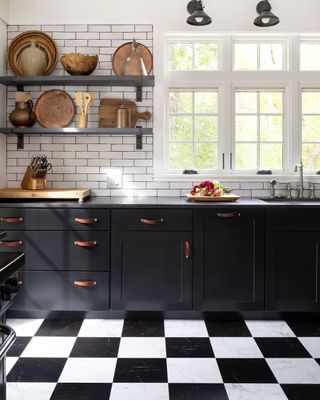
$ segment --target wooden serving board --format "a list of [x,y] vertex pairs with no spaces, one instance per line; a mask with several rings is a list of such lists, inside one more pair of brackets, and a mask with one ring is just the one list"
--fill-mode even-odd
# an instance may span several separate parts
[[71,199],[75,199],[82,203],[85,198],[91,195],[91,189],[55,189],[37,190],[15,189],[0,189],[0,198],[5,199],[29,199],[58,200]]
[[139,113],[137,110],[137,104],[133,101],[121,99],[105,99],[101,99],[100,103],[99,118],[99,128],[115,128],[117,119],[117,111],[123,104],[131,110],[131,126],[133,129],[136,125],[138,119],[143,119],[147,121],[151,119],[151,113],[147,112]]
[[189,201],[194,202],[232,202],[237,201],[240,197],[240,196],[233,194],[226,194],[220,197],[202,196],[196,196],[189,194],[186,195]]

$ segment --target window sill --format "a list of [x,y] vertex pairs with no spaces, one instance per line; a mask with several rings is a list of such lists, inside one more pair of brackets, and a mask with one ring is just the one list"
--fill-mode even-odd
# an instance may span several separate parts
[[[165,182],[197,182],[202,181],[207,179],[212,180],[218,180],[224,182],[269,182],[275,180],[279,182],[292,182],[299,181],[299,174],[275,174],[271,175],[243,174],[237,174],[233,173],[227,174],[194,174],[190,175],[176,174],[171,174],[166,174],[153,175],[154,181]],[[304,180],[308,182],[320,182],[320,175],[313,174],[309,173],[304,173]]]

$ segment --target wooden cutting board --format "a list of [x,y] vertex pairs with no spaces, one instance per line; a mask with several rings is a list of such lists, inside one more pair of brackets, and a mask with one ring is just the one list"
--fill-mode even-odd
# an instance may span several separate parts
[[99,120],[99,128],[115,128],[117,119],[117,110],[123,105],[127,106],[131,111],[131,122],[132,122],[131,126],[133,129],[136,125],[138,119],[142,119],[148,121],[151,119],[151,113],[147,112],[139,113],[137,110],[137,104],[133,101],[121,99],[111,99],[101,99],[100,103]]
[[75,199],[82,203],[85,198],[91,195],[91,189],[54,189],[38,190],[14,189],[15,188],[10,189],[0,189],[0,198],[5,199],[34,199],[53,200]]
[[240,196],[233,194],[226,194],[220,197],[204,196],[196,196],[189,194],[186,195],[189,201],[194,202],[230,202],[237,201],[240,197]]

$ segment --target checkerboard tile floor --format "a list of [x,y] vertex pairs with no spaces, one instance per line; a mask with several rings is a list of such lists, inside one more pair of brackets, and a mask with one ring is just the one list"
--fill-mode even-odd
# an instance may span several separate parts
[[7,358],[7,384],[8,400],[134,400],[143,398],[150,400],[320,400],[320,322],[250,321],[220,321],[186,320],[142,321],[120,320],[75,320],[12,319],[7,321],[16,331],[18,337]]

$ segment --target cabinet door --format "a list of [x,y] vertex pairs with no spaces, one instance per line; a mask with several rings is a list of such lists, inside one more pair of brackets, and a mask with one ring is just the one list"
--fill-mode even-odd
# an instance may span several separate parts
[[264,308],[264,279],[265,235],[264,230],[265,222],[265,215],[263,210],[228,210],[218,210],[196,211],[195,216],[194,289],[195,308],[206,311],[222,311],[255,310]]
[[309,311],[320,310],[319,295],[319,255],[320,233],[292,232],[280,232],[278,233],[269,233],[267,240],[267,272],[266,276],[267,290],[266,302],[268,310],[295,311]]
[[111,294],[111,308],[125,310],[175,310],[192,309],[192,271],[191,248],[191,233],[177,232],[156,232],[122,231],[112,233]]

